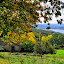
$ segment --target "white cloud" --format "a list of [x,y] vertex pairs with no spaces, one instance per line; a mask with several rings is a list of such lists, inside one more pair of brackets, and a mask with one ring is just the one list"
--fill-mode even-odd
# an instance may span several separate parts
[[[57,24],[57,21],[55,20],[59,19],[63,19],[64,20],[64,9],[59,10],[61,11],[62,16],[59,16],[57,19],[54,14],[53,16],[52,19],[53,20],[48,22],[52,24]],[[43,6],[47,5],[51,6],[49,2],[46,4],[43,3],[43,2],[39,3]],[[42,22],[43,23],[44,23],[43,20],[44,20],[41,16],[40,19]],[[64,25],[64,21],[62,22]],[[64,3],[64,0],[60,0],[63,1]],[[40,11],[39,12],[40,14]],[[39,16],[40,16],[40,15],[39,14]]]
[[64,2],[64,0],[59,0],[63,2]]

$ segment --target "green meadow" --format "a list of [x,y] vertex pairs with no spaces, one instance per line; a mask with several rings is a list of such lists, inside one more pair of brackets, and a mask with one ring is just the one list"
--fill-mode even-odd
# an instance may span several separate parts
[[42,55],[42,59],[39,55],[38,53],[35,57],[33,53],[24,53],[26,52],[22,53],[14,52],[13,53],[9,52],[0,52],[0,64],[64,64],[64,50],[56,50],[56,54],[46,54]]

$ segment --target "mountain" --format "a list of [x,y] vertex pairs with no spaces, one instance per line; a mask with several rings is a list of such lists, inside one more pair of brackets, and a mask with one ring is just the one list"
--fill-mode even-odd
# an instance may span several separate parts
[[[64,33],[64,24],[49,24],[51,25],[43,24],[37,24],[38,26],[36,27],[42,30],[51,31],[53,31],[59,33]],[[50,29],[45,29],[48,27],[50,27]]]

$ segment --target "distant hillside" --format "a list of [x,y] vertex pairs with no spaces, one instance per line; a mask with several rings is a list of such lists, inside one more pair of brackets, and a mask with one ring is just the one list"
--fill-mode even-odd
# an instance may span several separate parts
[[35,28],[32,28],[32,32],[40,33],[40,31],[43,36],[52,35],[50,34],[56,33],[52,31],[48,31]]
[[[62,34],[64,34],[64,24],[49,24],[51,25],[43,24],[36,24],[39,25],[35,28],[38,28],[42,30],[51,31]],[[48,30],[45,28],[50,27],[50,29]]]
[[50,27],[52,29],[63,29],[64,31],[64,24],[49,24],[51,25],[45,24],[36,24],[38,25],[37,28],[44,30],[42,29],[46,29],[46,27]]

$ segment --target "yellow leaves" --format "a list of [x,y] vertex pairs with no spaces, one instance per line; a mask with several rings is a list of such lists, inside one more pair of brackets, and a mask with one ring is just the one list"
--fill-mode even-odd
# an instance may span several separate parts
[[36,44],[36,40],[32,37],[30,37],[29,40],[33,42],[32,43]]
[[27,35],[23,34],[22,33],[21,38],[25,39],[27,37],[25,36]]
[[14,17],[12,14],[12,19]]
[[7,35],[5,35],[5,38],[7,38]]
[[0,37],[1,35],[3,31],[0,31]]
[[52,38],[52,35],[48,35],[47,39],[48,37],[48,39]]
[[19,30],[19,33],[23,31],[21,30]]
[[46,37],[44,36],[42,36],[42,41],[46,42]]
[[7,44],[11,45],[14,44],[10,42]]
[[30,3],[30,1],[25,1],[28,3]]
[[28,35],[26,36],[31,37],[35,37],[33,33],[34,32],[30,32],[26,34]]
[[12,34],[11,33],[11,31],[6,34],[8,35]]
[[52,39],[52,35],[48,35],[46,38],[47,42],[51,37]]
[[52,39],[52,35],[48,35],[47,37],[43,36],[42,35],[42,40],[43,42],[47,42],[51,37]]
[[30,32],[26,34],[28,35],[27,36],[30,41],[35,44],[36,44],[36,39],[33,37],[35,37],[33,33],[34,32]]

